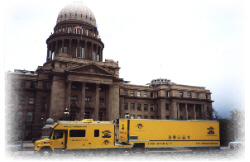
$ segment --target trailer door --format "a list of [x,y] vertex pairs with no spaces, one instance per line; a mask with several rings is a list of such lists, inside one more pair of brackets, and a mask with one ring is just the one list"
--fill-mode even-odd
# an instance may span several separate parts
[[127,119],[119,119],[119,141],[122,142],[129,143],[128,139],[130,138],[128,138],[129,134],[129,124],[128,126],[129,120]]

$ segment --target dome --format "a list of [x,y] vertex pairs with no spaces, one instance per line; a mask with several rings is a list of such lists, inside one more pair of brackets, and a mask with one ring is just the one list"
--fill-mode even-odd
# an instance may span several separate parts
[[93,13],[87,6],[82,3],[82,1],[75,1],[70,4],[66,5],[63,9],[62,8],[59,14],[58,13],[57,24],[64,21],[83,21],[81,22],[86,23],[92,25],[96,27],[96,21],[95,17]]

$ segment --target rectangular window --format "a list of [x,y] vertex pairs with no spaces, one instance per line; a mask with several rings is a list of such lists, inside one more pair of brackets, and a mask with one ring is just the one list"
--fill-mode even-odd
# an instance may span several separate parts
[[71,27],[68,27],[68,33],[71,33]]
[[144,92],[144,97],[147,97],[147,92]]
[[94,137],[99,137],[99,130],[94,130]]
[[154,98],[154,93],[152,91],[150,94],[151,99],[152,98]]
[[140,114],[139,116],[138,114],[137,119],[141,119],[142,118]]
[[165,97],[169,97],[169,92],[167,90],[165,93]]
[[85,130],[70,130],[70,137],[85,137],[86,130],[85,132]]
[[128,108],[128,103],[124,103],[124,109],[127,110]]
[[154,116],[151,116],[151,119],[154,119]]
[[32,97],[30,97],[28,103],[30,104],[34,104],[34,98]]
[[64,53],[67,53],[67,47],[64,47]]
[[47,89],[47,85],[48,86],[47,82],[43,82],[43,89]]
[[187,94],[188,98],[191,98],[191,92],[188,92]]
[[133,115],[131,115],[131,119],[135,119],[135,116]]
[[137,97],[140,97],[141,96],[141,92],[137,92]]
[[124,90],[124,95],[127,96],[128,95],[128,91],[126,90]]
[[150,105],[150,111],[154,111],[154,105]]
[[46,110],[46,102],[42,102],[41,112],[45,112]]
[[148,116],[144,116],[144,119],[148,119]]
[[137,110],[141,111],[141,104],[137,104]]
[[85,101],[89,102],[90,101],[90,97],[85,97]]
[[18,113],[18,122],[22,122],[23,118],[23,113],[24,112],[20,111]]
[[31,82],[30,84],[30,88],[35,88],[35,82]]
[[134,96],[134,91],[131,91],[131,96]]
[[199,93],[196,93],[196,97],[198,100],[199,96]]
[[99,102],[102,103],[104,103],[104,98],[99,98]]
[[33,120],[33,112],[28,112],[27,115],[27,122],[32,122]]
[[21,82],[21,88],[25,88],[26,84],[26,82]]
[[144,111],[148,111],[148,104],[144,104]]
[[131,110],[135,110],[135,104],[133,103],[132,102],[130,106]]
[[19,104],[23,105],[25,102],[25,101],[23,96],[22,95],[19,99]]
[[183,92],[178,93],[180,94],[180,98],[183,98]]
[[71,96],[70,100],[72,101],[76,101],[77,100],[77,96]]
[[169,115],[166,115],[166,119],[169,120]]
[[166,104],[165,106],[167,111],[169,111],[169,104]]

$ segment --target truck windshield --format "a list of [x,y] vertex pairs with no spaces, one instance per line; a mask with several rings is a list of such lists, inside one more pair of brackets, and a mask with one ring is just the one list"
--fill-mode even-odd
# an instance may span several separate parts
[[52,130],[48,138],[51,139],[51,137],[53,132]]

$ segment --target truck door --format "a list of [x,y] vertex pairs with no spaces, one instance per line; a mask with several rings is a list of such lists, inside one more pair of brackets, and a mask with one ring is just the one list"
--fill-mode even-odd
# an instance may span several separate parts
[[66,139],[66,135],[65,131],[54,131],[53,136],[52,143],[52,147],[55,148],[65,148],[65,144],[66,140],[64,139]]

